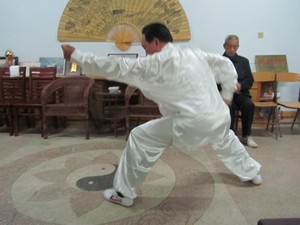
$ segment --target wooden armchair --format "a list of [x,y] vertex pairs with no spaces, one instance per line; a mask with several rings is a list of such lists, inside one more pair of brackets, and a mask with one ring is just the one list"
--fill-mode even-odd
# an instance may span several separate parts
[[125,117],[126,123],[125,127],[126,131],[126,141],[127,139],[130,131],[132,127],[131,124],[132,121],[136,121],[135,126],[139,125],[142,122],[161,117],[161,115],[158,107],[157,104],[150,100],[146,98],[143,94],[138,88],[130,86],[128,86],[125,91]]
[[[26,102],[22,103],[17,103],[13,104],[14,117],[15,133],[14,131],[15,136],[18,136],[19,130],[19,117],[26,117],[27,119],[31,119],[33,123],[29,123],[29,126],[33,125],[35,128],[35,119],[42,119],[42,112],[41,93],[44,87],[51,82],[56,79],[57,67],[31,67],[29,71],[29,82],[27,91],[27,95]],[[41,134],[43,137],[43,132]]]
[[[41,94],[42,106],[42,125],[44,137],[45,139],[48,138],[47,123],[47,117],[77,117],[82,119],[85,121],[86,139],[89,139],[89,110],[88,106],[89,92],[91,88],[94,84],[94,79],[89,77],[81,76],[70,76],[57,79],[53,81],[44,88]],[[57,100],[53,103],[53,98],[54,94]]]
[[[281,138],[280,122],[278,117],[277,104],[277,85],[275,77],[275,73],[271,72],[255,72],[253,73],[254,81],[257,82],[258,87],[256,96],[253,100],[253,102],[256,108],[267,108],[270,110],[268,115],[268,119],[266,127],[267,130],[269,127],[271,119],[272,121],[271,125],[272,125],[271,129],[272,133],[275,125],[276,132],[275,130],[276,140],[279,134]],[[270,89],[272,90],[268,90],[268,88]]]
[[[276,74],[276,79],[279,86],[281,83],[288,82],[295,82],[299,84],[300,82],[300,74],[296,73],[288,72],[281,72]],[[278,105],[286,108],[296,110],[295,114],[291,127],[292,130],[293,128],[300,110],[300,101],[281,101],[281,100],[277,102]],[[300,86],[295,86],[298,87]]]
[[0,67],[0,114],[1,118],[3,118],[6,124],[9,128],[9,135],[13,135],[14,131],[12,105],[17,103],[21,103],[25,102],[26,98],[26,67],[20,67],[19,70],[20,76],[16,77],[11,77],[9,67]]

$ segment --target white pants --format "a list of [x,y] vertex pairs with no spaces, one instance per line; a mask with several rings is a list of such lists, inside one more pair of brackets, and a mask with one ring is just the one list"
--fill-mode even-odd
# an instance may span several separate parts
[[[132,199],[136,198],[138,189],[145,179],[147,174],[155,163],[163,153],[165,149],[173,144],[173,120],[167,116],[159,119],[153,120],[139,126],[133,129],[130,134],[125,148],[120,160],[119,165],[114,178],[114,189],[120,192],[128,198]],[[244,181],[253,179],[259,172],[261,165],[249,156],[244,146],[243,146],[235,135],[233,131],[230,130],[227,136],[224,140],[218,143],[213,143],[212,146],[219,157],[230,171]]]

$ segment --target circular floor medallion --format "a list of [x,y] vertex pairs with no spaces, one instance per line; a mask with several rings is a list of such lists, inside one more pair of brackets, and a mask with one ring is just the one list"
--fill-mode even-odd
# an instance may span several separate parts
[[125,142],[101,141],[94,143],[90,142],[78,145],[72,145],[38,152],[12,162],[0,170],[0,178],[2,182],[3,190],[0,195],[6,207],[0,207],[0,224],[7,224],[11,221],[15,224],[31,225],[40,224],[46,225],[51,224],[72,224],[77,225],[120,224],[183,224],[192,224],[199,219],[210,203],[213,195],[213,179],[205,168],[196,160],[180,152],[172,150],[167,150],[149,173],[142,187],[133,207],[127,208],[115,205],[104,200],[101,192],[111,184]]

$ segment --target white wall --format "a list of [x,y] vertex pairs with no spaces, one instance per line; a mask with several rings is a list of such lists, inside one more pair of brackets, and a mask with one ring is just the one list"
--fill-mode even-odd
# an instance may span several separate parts
[[[255,69],[254,62],[254,56],[264,54],[286,54],[290,71],[296,72],[300,72],[300,62],[299,58],[300,46],[300,1],[298,0],[225,0],[180,0],[188,18],[190,26],[192,40],[179,44],[194,47],[199,47],[206,51],[223,54],[223,42],[226,35],[233,33],[239,35],[240,39],[240,48],[238,53],[249,59],[253,70]],[[0,11],[0,25],[1,29],[0,34],[0,55],[4,53],[7,48],[12,48],[21,61],[29,61],[38,60],[39,56],[55,57],[62,57],[60,46],[62,44],[57,41],[57,32],[60,19],[68,0],[14,0],[6,1],[2,0]],[[113,43],[100,43],[83,42],[79,43],[71,43],[82,50],[90,50],[100,55],[106,55],[109,53],[120,52]],[[298,95],[298,91],[292,92],[288,89],[283,89],[281,94],[282,98],[297,99]],[[139,46],[132,46],[127,52],[139,53],[139,55],[144,55],[143,49]],[[258,39],[258,32],[264,32],[264,39]]]

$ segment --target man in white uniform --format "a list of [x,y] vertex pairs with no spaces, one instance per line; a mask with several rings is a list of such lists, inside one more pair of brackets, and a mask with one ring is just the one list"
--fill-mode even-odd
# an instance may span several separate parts
[[[261,165],[249,156],[244,146],[230,129],[230,113],[226,103],[230,104],[233,94],[236,89],[237,75],[233,65],[227,58],[219,55],[206,53],[198,49],[180,48],[172,44],[173,40],[167,27],[159,23],[153,23],[144,27],[142,31],[143,36],[142,45],[148,56],[136,59],[124,58],[102,58],[90,53],[82,53],[69,45],[62,45],[65,58],[79,64],[86,74],[90,74],[102,76],[137,87],[143,92],[145,96],[158,104],[162,118],[153,120],[134,128],[130,134],[115,175],[113,188],[103,191],[104,199],[125,206],[131,206],[136,198],[138,189],[141,185],[150,169],[163,153],[166,148],[172,145],[178,148],[189,150],[198,149],[202,146],[210,144],[227,167],[231,171],[242,181],[250,181],[255,184],[261,184],[262,180],[260,173]],[[220,96],[215,82],[222,84],[222,92]]]

